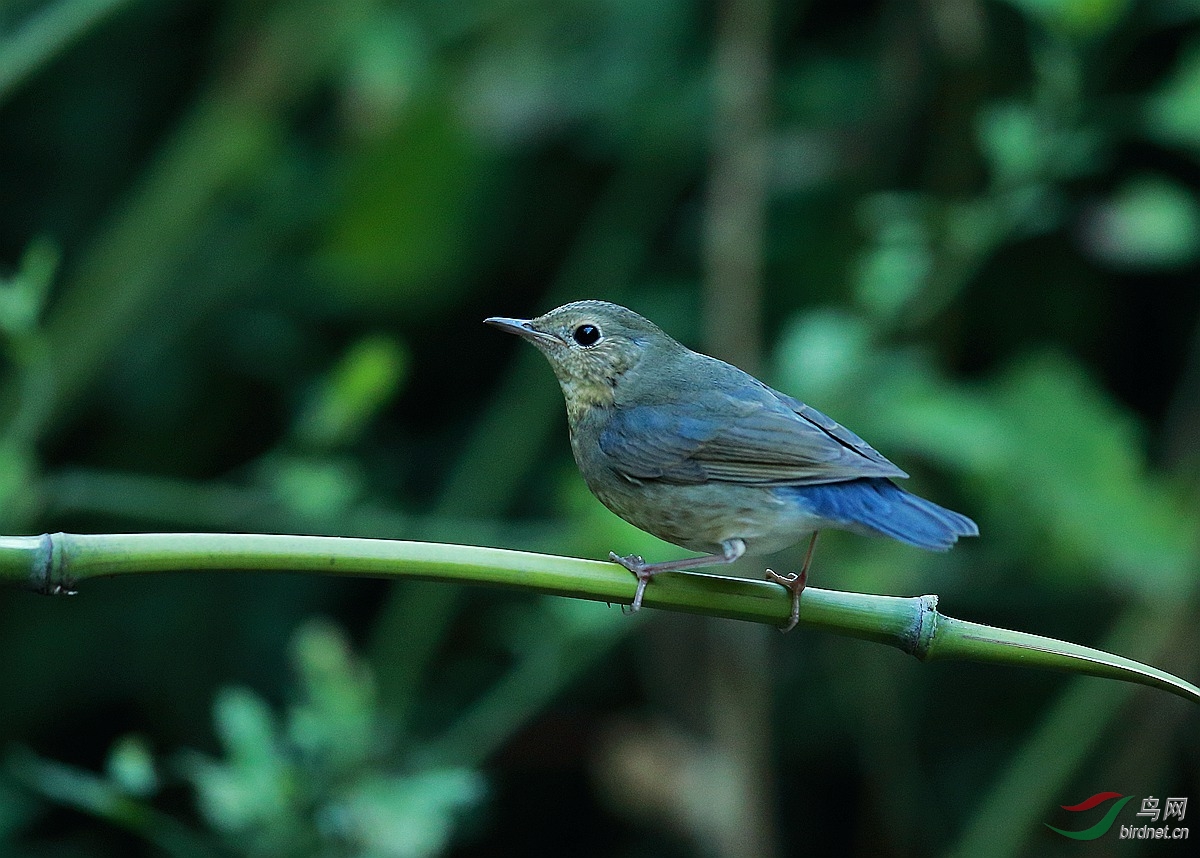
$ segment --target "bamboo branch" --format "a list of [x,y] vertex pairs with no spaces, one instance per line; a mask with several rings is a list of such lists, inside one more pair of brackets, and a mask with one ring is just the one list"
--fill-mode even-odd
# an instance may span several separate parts
[[[36,536],[0,537],[0,579],[49,594],[74,593],[77,585],[93,578],[136,573],[203,570],[307,572],[338,575],[412,578],[450,583],[489,585],[618,604],[630,603],[636,582],[621,567],[609,562],[453,544],[341,537],[216,533],[157,533],[85,535],[59,533]],[[1146,664],[1084,646],[952,618],[937,612],[937,596],[901,597],[844,592],[809,587],[801,599],[801,625],[893,646],[922,660],[963,660],[1053,669],[1131,682],[1166,690],[1200,705],[1200,688]],[[790,613],[790,595],[782,587],[763,581],[695,573],[665,573],[645,593],[645,606],[781,626]]]

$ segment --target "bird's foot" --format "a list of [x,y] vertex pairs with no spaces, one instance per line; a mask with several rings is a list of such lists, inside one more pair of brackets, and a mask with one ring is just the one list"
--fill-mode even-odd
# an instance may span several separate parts
[[619,556],[614,552],[610,552],[609,559],[621,565],[637,576],[647,565],[642,556],[632,554],[624,556]]
[[610,560],[621,565],[636,576],[638,583],[634,597],[629,607],[629,612],[633,613],[640,609],[644,592],[648,583],[655,573],[640,555],[633,555],[619,556],[614,552],[610,552]]
[[789,590],[792,595],[792,605],[791,612],[788,622],[779,629],[784,633],[791,631],[799,622],[799,611],[801,594],[806,586],[807,576],[807,563],[800,573],[793,573],[785,576],[768,569],[766,573],[766,580],[779,584]]

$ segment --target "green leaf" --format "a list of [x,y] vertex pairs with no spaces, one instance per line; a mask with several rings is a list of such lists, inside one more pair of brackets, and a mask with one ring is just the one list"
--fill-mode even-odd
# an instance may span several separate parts
[[849,389],[855,387],[874,356],[870,325],[861,317],[841,310],[829,308],[814,311],[798,317],[786,326],[776,352],[776,374],[784,392],[802,392],[806,401],[827,403],[823,408],[833,408],[831,403],[842,398]]
[[1200,149],[1200,42],[1193,41],[1182,54],[1174,74],[1159,92],[1149,97],[1146,102],[1144,120],[1148,134],[1159,141],[1171,145],[1180,145]]
[[1178,267],[1191,263],[1200,253],[1200,206],[1192,192],[1179,184],[1161,177],[1143,176],[1127,182],[1109,200],[1094,207],[1083,223],[1082,236],[1085,246],[1097,258],[1121,267],[1166,268]]
[[30,244],[22,256],[17,272],[11,278],[0,277],[0,331],[10,337],[31,334],[36,328],[60,261],[59,250],[47,240],[39,240]]
[[1049,29],[1083,37],[1099,35],[1113,27],[1125,12],[1130,0],[1009,0],[1009,4]]
[[140,735],[131,734],[120,738],[110,750],[106,766],[108,777],[125,792],[133,796],[145,797],[153,794],[158,789],[158,777],[153,756],[146,739]]
[[439,769],[402,777],[379,777],[358,782],[338,801],[323,809],[320,822],[326,833],[351,844],[354,855],[375,858],[425,858],[443,853],[449,843],[458,817],[462,811],[479,803],[485,793],[483,779],[478,773],[464,769]]
[[1195,548],[1196,514],[1183,509],[1167,486],[1147,469],[1138,426],[1072,362],[1059,355],[1046,354],[1019,362],[1000,382],[997,391],[1000,417],[1017,437],[1018,445],[996,477],[1008,481],[1010,502],[1018,505],[1019,514],[1038,524],[1072,563],[1112,574],[1140,588],[1183,587],[1189,583]]
[[976,132],[980,147],[997,182],[1005,185],[1031,180],[1044,173],[1049,155],[1045,144],[1047,131],[1032,108],[1023,102],[1007,101],[989,105],[978,111]]
[[364,337],[353,344],[314,395],[297,421],[296,435],[307,446],[328,448],[352,442],[397,390],[407,369],[408,357],[401,344],[387,335],[377,334]]
[[342,201],[331,217],[319,264],[331,287],[352,301],[367,306],[431,307],[446,301],[465,285],[465,275],[483,238],[477,220],[498,166],[492,157],[455,118],[444,95],[416,111],[392,133],[354,152],[348,164]]
[[870,243],[857,264],[855,295],[858,301],[874,315],[883,319],[892,319],[901,312],[926,284],[933,269],[933,256],[929,231],[923,219],[920,200],[911,195],[879,194],[866,200],[862,206],[861,219],[872,234]]
[[257,478],[269,488],[278,500],[297,515],[316,521],[325,519],[346,509],[362,494],[364,477],[357,461],[347,456],[292,456],[280,454],[266,457],[258,463]]
[[344,635],[337,627],[326,621],[310,621],[300,628],[293,639],[292,656],[299,679],[302,700],[289,713],[287,732],[290,742],[311,758],[336,771],[343,771],[362,764],[377,756],[382,749],[376,722],[374,686],[370,674],[355,657]]
[[225,761],[215,761],[196,755],[189,757],[185,765],[185,772],[196,788],[201,811],[213,826],[229,833],[272,825],[287,817],[290,804],[291,778],[284,762],[280,757],[274,720],[265,702],[247,689],[227,688],[219,693],[214,708],[215,725],[226,754]]
[[385,7],[372,12],[357,30],[354,47],[347,51],[346,87],[348,120],[355,125],[370,131],[372,127],[396,122],[418,92],[429,83],[433,58],[428,38],[406,10]]

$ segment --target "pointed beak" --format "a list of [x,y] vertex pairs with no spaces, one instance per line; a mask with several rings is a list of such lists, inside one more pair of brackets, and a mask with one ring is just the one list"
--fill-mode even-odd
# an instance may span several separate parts
[[485,319],[484,323],[509,333],[514,334],[535,343],[539,341],[560,344],[559,338],[538,330],[533,327],[531,321],[525,320],[501,317],[490,317]]

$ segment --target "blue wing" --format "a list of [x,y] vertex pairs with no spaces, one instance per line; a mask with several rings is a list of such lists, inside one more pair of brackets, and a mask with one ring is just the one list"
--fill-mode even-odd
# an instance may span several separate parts
[[599,437],[599,447],[613,469],[636,480],[657,479],[686,485],[713,481],[762,485],[813,485],[867,477],[904,477],[908,476],[856,435],[816,410],[739,372],[746,380],[739,385],[690,392],[676,401],[615,407]]

